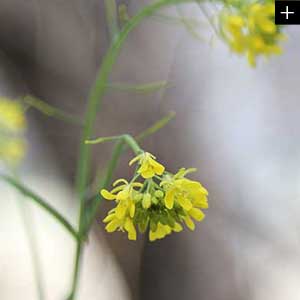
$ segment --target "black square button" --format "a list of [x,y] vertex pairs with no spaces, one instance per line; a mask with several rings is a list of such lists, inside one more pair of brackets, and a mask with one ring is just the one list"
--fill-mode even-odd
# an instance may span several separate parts
[[278,25],[287,25],[300,24],[300,1],[284,0],[276,0],[275,3],[275,24]]

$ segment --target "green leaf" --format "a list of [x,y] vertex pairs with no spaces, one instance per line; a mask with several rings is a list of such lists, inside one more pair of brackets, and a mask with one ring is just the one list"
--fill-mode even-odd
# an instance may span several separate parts
[[161,89],[169,87],[168,86],[168,82],[166,81],[157,81],[159,82],[154,82],[150,83],[137,85],[124,84],[118,83],[110,84],[107,86],[111,89],[113,89],[121,91],[126,91],[140,93],[149,93],[161,90]]
[[23,101],[28,107],[32,107],[39,111],[45,115],[58,119],[65,122],[77,125],[82,125],[82,123],[80,119],[65,112],[53,106],[52,106],[45,102],[33,96],[29,95],[28,95],[23,98]]
[[136,137],[135,139],[138,141],[142,140],[142,139],[153,134],[168,124],[176,115],[176,113],[172,111],[171,111],[164,117],[158,121],[154,123],[151,127],[148,128],[137,136]]

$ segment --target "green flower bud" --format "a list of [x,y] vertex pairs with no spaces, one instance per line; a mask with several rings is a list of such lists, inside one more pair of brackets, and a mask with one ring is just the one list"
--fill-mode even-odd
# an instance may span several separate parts
[[142,205],[144,209],[148,209],[151,205],[151,195],[149,193],[145,193],[147,194],[144,194],[142,202]]
[[135,202],[139,202],[143,197],[143,194],[139,193],[136,193],[133,198],[133,199]]
[[157,205],[159,201],[156,197],[153,196],[151,199],[153,204]]
[[164,196],[164,192],[160,190],[156,190],[154,194],[155,197],[159,198],[163,198]]

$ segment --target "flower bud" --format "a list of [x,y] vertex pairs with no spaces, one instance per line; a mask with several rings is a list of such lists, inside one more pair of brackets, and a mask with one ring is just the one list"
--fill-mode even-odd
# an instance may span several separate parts
[[133,196],[133,200],[136,202],[140,202],[138,201],[142,200],[143,196],[141,193],[135,193],[134,198]]
[[159,201],[156,197],[153,196],[151,199],[153,204],[157,205]]
[[164,196],[164,192],[160,190],[156,190],[154,194],[155,197],[159,198],[163,198]]
[[145,193],[143,197],[142,204],[142,205],[144,209],[148,209],[151,205],[151,195],[149,193]]

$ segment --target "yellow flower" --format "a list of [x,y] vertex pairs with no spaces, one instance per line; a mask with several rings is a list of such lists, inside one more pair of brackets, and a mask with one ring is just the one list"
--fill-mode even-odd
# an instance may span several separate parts
[[142,184],[137,182],[129,183],[124,179],[118,179],[114,184],[115,188],[110,192],[105,189],[101,189],[101,196],[107,200],[113,200],[117,202],[117,206],[109,212],[108,216],[102,221],[109,224],[106,225],[106,230],[109,232],[113,232],[118,229],[123,231],[125,229],[128,233],[128,240],[136,240],[136,230],[132,220],[133,220],[135,213],[135,205],[134,198],[135,192],[134,188],[143,186]]
[[166,192],[164,200],[164,203],[167,209],[171,210],[178,205],[185,213],[184,221],[188,227],[192,230],[194,229],[194,225],[192,225],[193,221],[189,218],[191,217],[200,222],[204,219],[205,215],[200,209],[208,209],[208,204],[207,199],[208,193],[206,189],[202,186],[200,182],[190,180],[184,177],[186,174],[194,171],[194,169],[181,169],[178,173],[173,176],[166,176],[161,183],[161,187],[162,186]]
[[21,139],[16,138],[12,139],[7,139],[4,143],[0,142],[0,158],[4,161],[10,165],[17,165],[23,158],[25,154],[26,150],[26,145],[24,141]]
[[160,175],[162,175],[165,169],[166,168],[155,160],[156,158],[151,154],[147,152],[142,152],[144,153],[140,154],[134,158],[129,162],[129,166],[138,161],[140,165],[140,167],[137,172],[145,179],[153,177],[155,174]]
[[0,97],[0,128],[3,130],[7,130],[11,131],[16,132],[22,131],[26,126],[26,122],[23,108],[19,102],[13,101],[6,98]]
[[21,161],[25,154],[26,150],[26,144],[22,136],[23,132],[26,127],[26,121],[23,108],[19,102],[13,101],[6,98],[0,97],[0,160],[6,163],[10,166],[15,166]]
[[150,228],[149,235],[149,239],[150,241],[154,241],[158,239],[161,239],[168,235],[172,233],[172,231],[177,232],[179,232],[183,230],[182,226],[178,223],[175,223],[174,227],[170,227],[169,225],[164,225],[159,222],[157,225],[157,226],[156,230],[152,231]]
[[[159,173],[163,177],[153,176],[149,178],[144,178],[143,183],[135,182],[138,175],[134,175],[130,183],[124,179],[120,179],[114,182],[112,191],[102,189],[101,194],[103,198],[116,203],[116,206],[111,210],[103,221],[106,225],[107,232],[112,232],[119,230],[128,232],[128,239],[132,240],[136,240],[137,236],[136,226],[141,233],[145,233],[149,227],[149,240],[153,241],[161,239],[174,232],[181,232],[183,228],[182,224],[186,224],[189,229],[194,230],[195,228],[194,220],[199,222],[203,220],[205,216],[202,210],[208,208],[207,196],[209,192],[198,182],[186,178],[187,174],[196,170],[194,169],[181,169],[174,175],[166,171],[159,169]],[[143,167],[143,164],[152,164],[146,168],[153,168],[153,162],[149,163],[149,155],[152,161],[154,157],[147,153],[144,153],[135,158],[133,162],[139,160],[141,165],[137,172]],[[157,170],[151,170],[152,174],[157,174]],[[140,174],[144,171],[143,169]]]
[[229,45],[232,51],[237,53],[246,55],[251,66],[255,66],[257,57],[262,55],[266,57],[275,54],[281,54],[282,50],[278,43],[283,40],[285,36],[280,31],[280,27],[277,27],[274,22],[275,8],[274,2],[264,4],[255,2],[253,3],[245,3],[230,11],[227,8],[220,16],[221,34],[224,39]]

